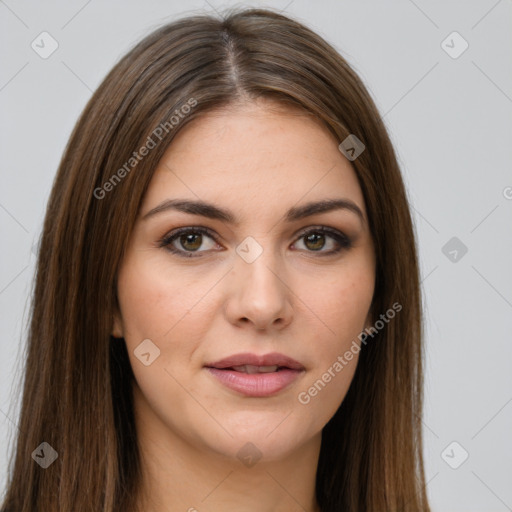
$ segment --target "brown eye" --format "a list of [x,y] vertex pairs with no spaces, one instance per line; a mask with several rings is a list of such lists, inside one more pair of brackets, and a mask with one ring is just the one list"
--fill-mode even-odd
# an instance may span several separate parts
[[[327,255],[326,256],[338,253],[351,247],[353,242],[343,233],[333,229],[325,227],[318,227],[320,228],[311,229],[302,232],[298,240],[304,245],[306,252],[318,252],[320,256]],[[328,250],[322,250],[326,248]]]
[[202,234],[188,234],[184,235],[180,235],[179,242],[184,249],[193,251],[197,251],[201,247],[202,241]]
[[305,240],[305,245],[310,249],[314,251],[322,249],[325,244],[325,237],[323,234],[317,233],[314,233],[307,235],[304,240]]
[[[213,249],[216,250],[214,245],[218,244],[215,236],[209,229],[201,227],[188,227],[175,230],[167,235],[159,241],[159,246],[164,248],[170,252],[179,256],[186,257],[199,257]],[[351,240],[343,233],[333,229],[324,227],[314,229],[310,229],[302,233],[298,240],[304,244],[305,251],[311,253],[317,252],[320,256],[329,256],[350,248],[352,245]]]
[[190,257],[198,256],[202,256],[201,253],[206,252],[210,249],[214,248],[216,244],[216,240],[213,234],[205,228],[198,227],[192,228],[182,228],[175,230],[167,235],[159,242],[159,246],[164,248],[177,255],[186,257]]

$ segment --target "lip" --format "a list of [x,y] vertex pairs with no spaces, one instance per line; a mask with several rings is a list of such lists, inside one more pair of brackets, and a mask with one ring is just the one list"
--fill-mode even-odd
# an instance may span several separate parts
[[[205,367],[211,375],[227,387],[246,396],[255,397],[265,397],[275,395],[289,386],[305,372],[304,366],[294,359],[279,353],[272,353],[261,355],[246,353],[236,354],[215,362],[206,364]],[[280,367],[278,371],[267,373],[243,373],[229,368],[242,365],[263,366],[276,366]]]
[[305,369],[303,365],[297,361],[283,354],[274,352],[274,353],[259,355],[251,353],[241,353],[232,355],[218,361],[206,364],[205,366],[208,367],[221,369],[236,366],[248,365],[261,366],[273,366],[275,365],[301,371]]

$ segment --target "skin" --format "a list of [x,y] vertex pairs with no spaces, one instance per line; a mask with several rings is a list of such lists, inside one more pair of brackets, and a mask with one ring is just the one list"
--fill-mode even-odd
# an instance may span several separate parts
[[[181,511],[255,511],[262,512],[319,511],[315,498],[315,478],[323,427],[335,413],[346,394],[357,365],[358,354],[306,405],[297,400],[300,392],[307,391],[350,347],[364,327],[370,326],[370,309],[375,285],[375,256],[363,196],[352,166],[337,148],[339,143],[322,124],[298,110],[263,100],[240,104],[202,116],[181,129],[160,162],[147,191],[117,278],[120,309],[115,315],[112,334],[126,341],[134,374],[134,403],[139,444],[142,457],[143,484],[137,502],[145,512]],[[205,364],[243,351],[261,354],[278,351],[299,361],[307,369],[291,386],[268,398],[247,397],[224,386],[204,368]],[[176,198],[207,201],[233,212],[239,223],[233,224],[171,209],[142,218],[163,201]],[[335,198],[349,199],[361,209],[364,220],[346,208],[318,214],[291,223],[284,220],[286,210],[307,202]],[[205,226],[218,236],[217,241],[204,234],[191,239],[177,237],[171,246],[197,257],[181,257],[158,245],[161,238],[177,228]],[[352,246],[332,255],[324,255],[339,245],[329,234],[309,242],[299,231],[323,226],[338,230],[351,238]],[[249,236],[256,240],[264,252],[249,264],[235,250]],[[146,367],[133,352],[147,338],[160,349],[160,355]],[[241,463],[236,453],[249,441],[257,448],[262,457],[251,468]]]

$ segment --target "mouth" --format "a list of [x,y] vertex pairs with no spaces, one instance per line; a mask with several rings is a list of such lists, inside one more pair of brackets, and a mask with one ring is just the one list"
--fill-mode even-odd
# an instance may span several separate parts
[[277,372],[280,370],[286,369],[286,366],[279,366],[275,365],[271,366],[255,366],[251,364],[247,364],[240,366],[233,366],[230,368],[220,368],[223,370],[232,370],[236,372],[247,373],[270,373]]
[[285,369],[290,369],[287,367],[274,365],[268,366],[244,365],[239,365],[241,366],[236,366],[224,368],[217,368],[223,370],[227,370],[234,371],[242,373],[250,374],[265,373],[272,373],[284,370]]
[[205,365],[205,369],[218,381],[225,386],[243,395],[253,397],[265,397],[274,395],[288,387],[305,372],[304,366],[297,361],[282,354],[274,353],[261,356],[246,353],[234,355],[219,361]]
[[304,370],[304,366],[299,362],[292,358],[283,354],[274,352],[262,355],[247,353],[234,354],[218,361],[206,364],[206,367],[221,369],[230,369],[246,373],[253,373],[262,372],[262,373],[279,371],[279,369]]

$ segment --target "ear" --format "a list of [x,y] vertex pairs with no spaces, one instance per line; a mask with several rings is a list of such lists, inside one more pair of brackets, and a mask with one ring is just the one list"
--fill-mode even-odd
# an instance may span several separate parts
[[362,332],[368,329],[374,325],[374,320],[372,312],[372,309],[370,309],[364,323],[364,328],[363,326]]
[[116,307],[113,314],[113,318],[111,334],[114,338],[122,338],[124,337],[123,332],[123,328],[120,311],[119,313],[117,306]]

